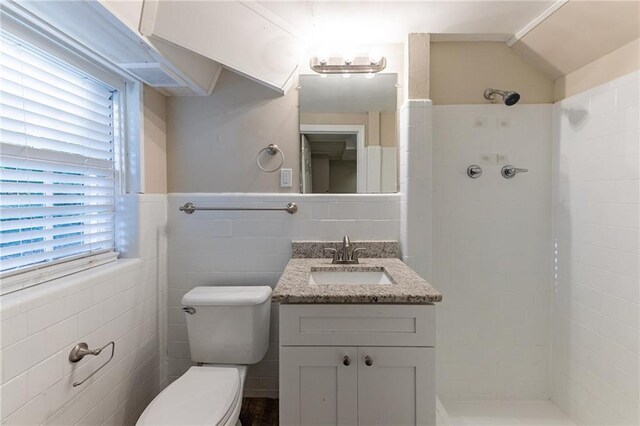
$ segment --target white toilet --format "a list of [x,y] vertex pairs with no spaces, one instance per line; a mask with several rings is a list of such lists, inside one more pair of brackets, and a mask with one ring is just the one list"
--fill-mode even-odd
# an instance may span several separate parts
[[239,417],[247,365],[259,362],[268,350],[271,288],[266,286],[255,287],[197,287],[185,294],[182,300],[186,317],[189,345],[192,360],[202,365],[192,367],[160,393],[149,405],[138,420],[137,425],[214,425],[227,426],[240,425]]

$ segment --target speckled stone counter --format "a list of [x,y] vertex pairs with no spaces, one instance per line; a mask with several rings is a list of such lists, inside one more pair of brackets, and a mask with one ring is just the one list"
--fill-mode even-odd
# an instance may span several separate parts
[[[394,240],[365,240],[363,241],[351,241],[352,248],[364,248],[365,250],[359,253],[359,258],[398,258],[400,254],[399,242]],[[326,248],[342,249],[342,241],[292,241],[292,258],[321,258],[332,257],[332,254],[324,250]]]
[[[287,265],[272,294],[272,301],[288,304],[333,304],[342,303],[361,304],[378,303],[399,304],[403,303],[414,304],[428,304],[442,301],[442,295],[427,282],[400,260],[396,258],[362,258],[359,265],[333,265],[331,259],[323,258],[292,258]],[[392,284],[381,285],[341,284],[330,284],[316,285],[309,284],[309,277],[312,271],[325,271],[334,269],[338,271],[379,271],[381,267],[391,279]]]

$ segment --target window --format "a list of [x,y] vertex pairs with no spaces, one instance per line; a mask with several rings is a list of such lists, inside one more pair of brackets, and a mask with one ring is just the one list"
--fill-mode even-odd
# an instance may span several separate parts
[[94,79],[75,70],[18,41],[7,34],[0,35],[0,276],[5,277],[30,270],[99,254],[114,252],[114,220],[116,187],[115,152],[116,127],[114,120],[115,99],[118,92]]

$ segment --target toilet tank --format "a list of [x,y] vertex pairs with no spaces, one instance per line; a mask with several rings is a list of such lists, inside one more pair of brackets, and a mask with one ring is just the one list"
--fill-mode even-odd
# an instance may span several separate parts
[[259,362],[264,356],[268,348],[271,301],[271,288],[267,286],[242,287],[238,286],[228,287],[209,286],[205,287],[196,287],[183,296],[182,302],[185,312],[191,358],[194,362],[224,364],[253,364]]

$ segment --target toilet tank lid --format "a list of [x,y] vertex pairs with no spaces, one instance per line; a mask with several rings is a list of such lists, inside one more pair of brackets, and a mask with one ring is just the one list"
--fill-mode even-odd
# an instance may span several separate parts
[[182,304],[186,306],[226,305],[255,305],[260,304],[268,300],[272,291],[271,287],[267,286],[203,286],[196,287],[184,295],[182,299]]

